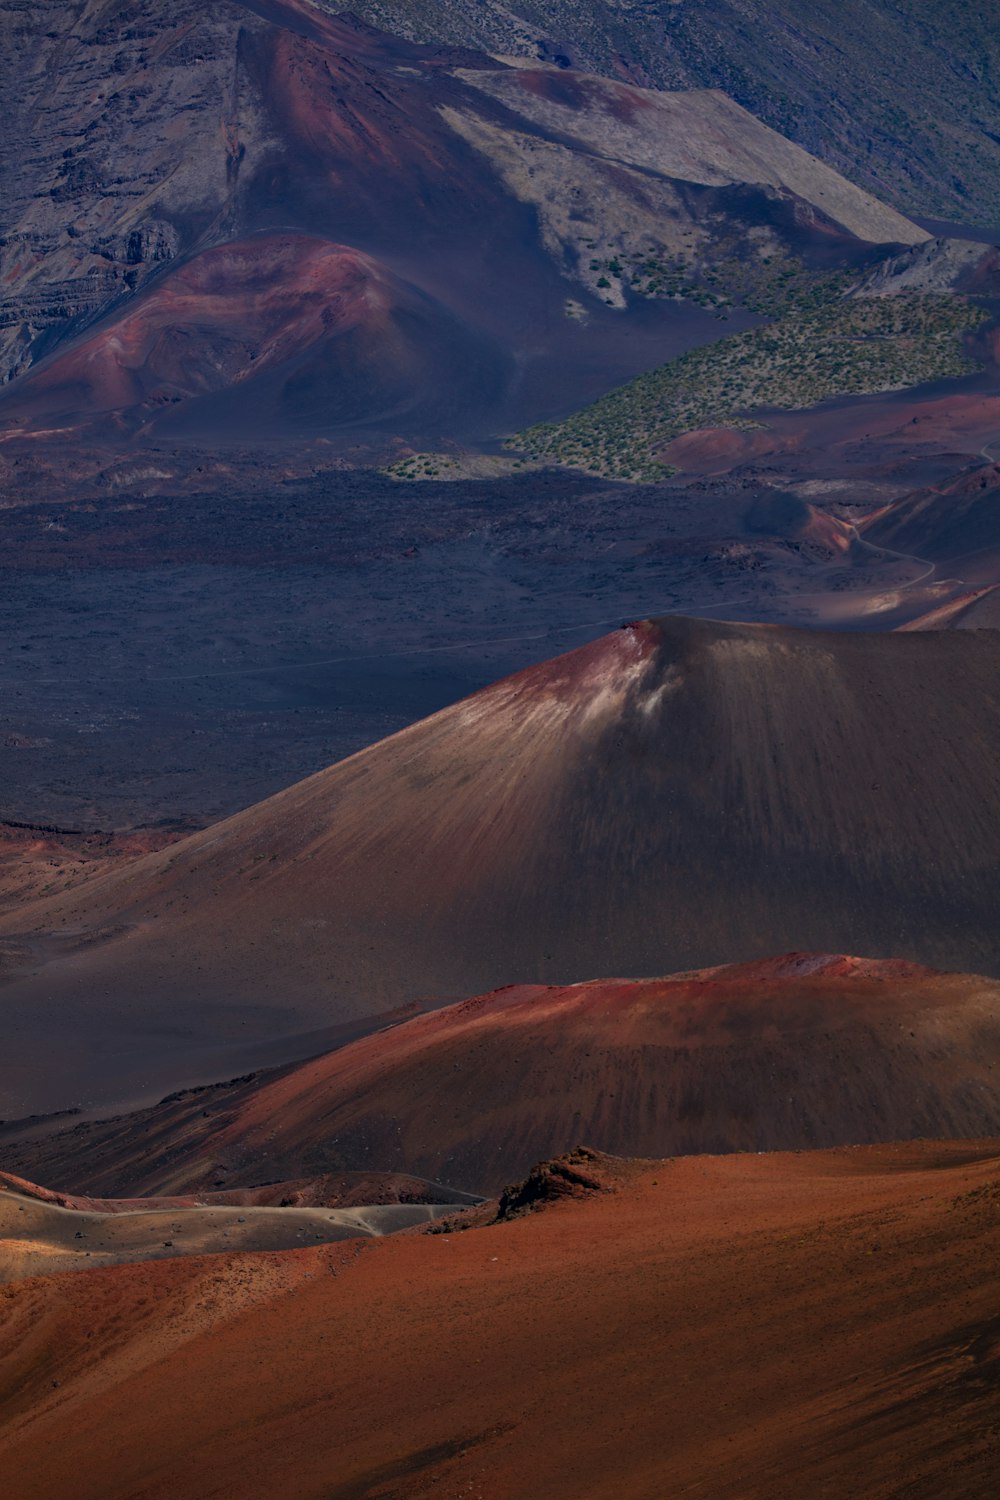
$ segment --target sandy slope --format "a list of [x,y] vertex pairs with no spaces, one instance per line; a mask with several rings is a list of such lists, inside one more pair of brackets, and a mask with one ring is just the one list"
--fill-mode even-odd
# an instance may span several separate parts
[[717,88],[659,93],[605,80],[569,75],[557,67],[535,68],[528,66],[508,71],[468,71],[465,80],[502,101],[508,108],[559,138],[575,139],[598,155],[685,182],[715,186],[757,183],[797,197],[861,240],[915,245],[930,239],[927,232],[755,118]]
[[941,576],[957,576],[973,583],[995,584],[1000,573],[1000,507],[996,501],[1000,487],[1000,465],[990,463],[959,476],[951,482],[917,491],[875,513],[861,528],[866,541],[874,545],[921,556],[940,564]]
[[112,431],[133,433],[153,423],[184,421],[192,405],[212,432],[239,421],[286,440],[320,424],[332,430],[354,423],[373,428],[412,413],[430,394],[457,413],[467,392],[499,385],[498,356],[488,341],[467,335],[447,310],[394,276],[373,257],[305,233],[252,235],[214,246],[165,271],[148,291],[35,371],[17,408],[20,419],[47,428],[83,415],[112,420]]
[[21,1500],[147,1500],[246,1496],[325,1500],[443,1495],[499,1500],[601,1500],[705,1493],[718,1500],[798,1500],[804,1495],[983,1500],[995,1478],[998,1337],[993,1270],[1000,1244],[997,1144],[915,1144],[862,1150],[637,1164],[594,1163],[593,1175],[610,1187],[491,1228],[311,1249],[272,1257],[223,1256],[33,1280],[2,1290],[0,1484]]
[[66,1193],[0,1170],[0,1191],[8,1190],[39,1203],[77,1211],[109,1215],[129,1213],[139,1209],[172,1211],[199,1208],[367,1208],[397,1205],[446,1205],[450,1207],[481,1202],[481,1196],[464,1194],[458,1190],[406,1174],[370,1172],[343,1172],[229,1189],[202,1191],[184,1195],[143,1195],[142,1199],[105,1197]]

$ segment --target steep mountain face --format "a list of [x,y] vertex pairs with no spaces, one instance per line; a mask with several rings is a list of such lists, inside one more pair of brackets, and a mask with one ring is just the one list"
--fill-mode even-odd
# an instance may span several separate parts
[[583,976],[665,973],[796,949],[906,957],[949,969],[1000,971],[997,912],[1000,835],[987,811],[998,798],[1000,636],[987,632],[849,635],[671,619],[633,626],[508,679],[233,818],[64,895],[55,894],[3,918],[8,976],[0,992],[5,1043],[1,1076],[6,1117],[88,1101],[118,1102],[317,1052],[406,1002],[454,999],[511,982],[570,982]]
[[125,3],[106,5],[93,0],[70,6],[51,0],[27,7],[14,1],[0,7],[2,74],[10,140],[20,147],[4,151],[0,171],[3,240],[0,246],[2,380],[9,380],[66,332],[126,298],[166,264],[204,237],[221,236],[233,224],[241,154],[263,146],[267,127],[233,65],[240,18],[235,8],[175,0],[155,12]]
[[[455,367],[453,388],[417,358],[389,351],[420,410],[435,406],[453,436],[509,430],[518,420],[567,411],[612,382],[716,335],[720,298],[745,327],[758,294],[782,272],[870,274],[886,251],[926,240],[924,231],[712,90],[661,95],[548,67],[513,67],[462,48],[420,45],[378,33],[354,18],[333,18],[309,0],[222,0],[207,13],[187,0],[156,6],[113,3],[0,9],[4,38],[4,87],[20,152],[5,153],[0,251],[0,378],[12,386],[0,406],[6,432],[92,425],[96,437],[144,427],[211,426],[219,407],[204,397],[237,386],[246,437],[260,431],[262,410],[308,407],[317,340],[290,315],[280,339],[291,392],[243,400],[251,359],[273,380],[279,359],[259,361],[261,330],[308,288],[319,259],[357,255],[401,309],[423,308],[401,340]],[[395,409],[400,437],[419,442],[434,434],[405,395],[363,404],[356,426]],[[352,321],[361,360],[389,365],[366,321],[341,307],[332,281],[324,290],[335,326]],[[234,353],[232,325],[250,257],[254,290],[272,309],[250,318],[242,353]],[[337,433],[345,415],[316,376],[310,425]],[[183,317],[185,375],[180,387],[170,375],[164,320]],[[231,271],[234,285],[226,308],[203,293]],[[160,394],[164,405],[201,403],[193,416],[150,411]],[[466,369],[469,355],[486,372],[479,382]],[[109,362],[144,374],[109,376]],[[351,358],[341,385],[356,385]],[[302,266],[289,246],[302,235]]]
[[719,88],[777,130],[908,213],[978,224],[1000,225],[1000,90],[1000,42],[992,10],[949,0],[717,0],[510,0],[356,0],[352,8],[373,22],[417,38],[471,44],[493,52],[536,57],[661,88]]

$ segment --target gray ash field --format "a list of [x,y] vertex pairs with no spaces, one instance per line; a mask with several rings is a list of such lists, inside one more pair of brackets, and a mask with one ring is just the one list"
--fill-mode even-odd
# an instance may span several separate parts
[[[923,564],[851,545],[836,502],[823,511],[756,476],[627,487],[555,471],[494,480],[403,484],[374,473],[332,472],[283,480],[273,459],[256,461],[269,483],[252,474],[215,489],[198,487],[195,459],[158,458],[181,477],[119,491],[81,480],[59,501],[39,498],[0,511],[0,672],[4,773],[1,818],[78,829],[200,824],[235,811],[524,665],[544,659],[652,609],[817,624],[838,600],[848,623],[881,623],[864,605],[875,594],[888,626],[924,607],[920,588],[890,597],[927,571]],[[848,485],[858,515],[883,496],[898,496],[961,462],[954,458]]]

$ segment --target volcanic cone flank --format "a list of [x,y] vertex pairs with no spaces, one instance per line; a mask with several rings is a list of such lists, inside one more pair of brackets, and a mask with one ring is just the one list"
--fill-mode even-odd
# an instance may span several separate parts
[[902,961],[871,961],[840,955],[791,954],[781,958],[648,980],[607,980],[569,986],[512,986],[390,1027],[315,1059],[226,1089],[199,1091],[130,1116],[89,1124],[8,1147],[17,1172],[85,1195],[198,1194],[249,1189],[256,1183],[381,1169],[456,1183],[465,1191],[495,1193],[537,1161],[581,1142],[611,1153],[665,1155],[810,1148],[918,1137],[973,1137],[1000,1134],[1000,982],[969,975],[945,975]]
[[[333,1044],[320,1028],[373,1018],[415,998],[450,999],[520,980],[564,982],[589,975],[670,972],[793,949],[903,956],[947,968],[996,973],[1000,965],[996,896],[1000,834],[984,812],[998,797],[1000,635],[989,631],[888,636],[842,635],[669,618],[635,625],[512,677],[211,829],[5,922],[45,965],[7,985],[7,1084],[34,1058],[47,1031],[48,1107],[65,1104],[69,1080],[84,1078],[107,1102],[188,1077],[219,1078],[243,1063],[279,1062]],[[154,1031],[159,1038],[159,1061],[125,1078]]]

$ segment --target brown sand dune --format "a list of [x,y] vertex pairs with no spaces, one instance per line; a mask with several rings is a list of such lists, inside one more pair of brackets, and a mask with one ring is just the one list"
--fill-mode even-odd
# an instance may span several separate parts
[[432,1495],[504,1500],[621,1500],[621,1496],[711,1495],[714,1500],[801,1500],[801,1496],[865,1496],[867,1500],[981,1500],[994,1490],[999,1409],[995,1267],[1000,1248],[1000,1146],[996,1142],[892,1146],[831,1152],[624,1164],[577,1155],[548,1173],[582,1195],[483,1229],[311,1248],[276,1256],[217,1256],[31,1280],[0,1290],[0,1489],[20,1500],[206,1500],[207,1496],[294,1500],[424,1499]]
[[140,1200],[116,1204],[112,1212],[69,1208],[47,1201],[35,1191],[19,1192],[8,1181],[0,1183],[0,1283],[59,1272],[78,1271],[130,1262],[237,1251],[274,1251],[300,1247],[307,1242],[328,1242],[390,1233],[428,1223],[456,1210],[460,1205],[399,1203],[341,1208],[236,1206],[147,1206]]
[[823,955],[789,955],[779,959],[646,981],[599,981],[566,987],[515,986],[410,1020],[304,1064],[107,1121],[87,1122],[40,1138],[8,1141],[3,1157],[12,1170],[88,1197],[64,1201],[83,1204],[113,1195],[199,1195],[206,1202],[237,1202],[237,1189],[321,1173],[388,1170],[457,1183],[470,1192],[491,1193],[576,1138],[617,1154],[656,1155],[807,1148],[918,1137],[949,1138],[1000,1133],[1000,982],[974,976],[941,974],[905,963]]
[[41,1109],[147,1101],[171,1088],[316,1054],[342,1039],[331,1030],[345,1022],[362,1029],[407,1001],[456,999],[514,981],[570,982],[599,975],[667,973],[795,949],[905,957],[947,969],[1000,973],[1000,756],[1000,634],[989,631],[866,636],[668,618],[631,626],[504,681],[222,823],[104,876],[0,918],[10,957],[1,996],[0,1110],[9,1120]]

